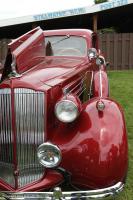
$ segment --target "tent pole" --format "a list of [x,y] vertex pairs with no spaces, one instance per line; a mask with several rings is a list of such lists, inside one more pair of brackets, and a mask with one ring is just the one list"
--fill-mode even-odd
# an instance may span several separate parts
[[97,23],[98,19],[98,14],[94,14],[93,17],[93,31],[97,33],[97,25],[98,21]]

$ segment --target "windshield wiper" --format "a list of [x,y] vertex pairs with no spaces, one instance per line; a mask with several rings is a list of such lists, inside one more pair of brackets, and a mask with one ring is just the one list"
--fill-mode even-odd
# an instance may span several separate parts
[[69,36],[71,35],[66,35],[66,36],[59,40],[51,43],[53,45],[54,45],[63,41],[71,37]]

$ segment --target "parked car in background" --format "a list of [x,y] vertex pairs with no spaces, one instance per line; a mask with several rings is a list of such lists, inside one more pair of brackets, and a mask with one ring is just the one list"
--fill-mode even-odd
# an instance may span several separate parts
[[126,127],[122,109],[118,103],[109,97],[109,87],[105,59],[98,48],[98,40],[97,35],[90,30],[82,29],[76,29],[45,31],[38,27],[33,30],[23,35],[9,44],[9,48],[3,72],[1,76],[0,91],[0,188],[3,198],[8,199],[76,199],[99,198],[112,196],[120,192],[124,187],[127,171],[128,160]]

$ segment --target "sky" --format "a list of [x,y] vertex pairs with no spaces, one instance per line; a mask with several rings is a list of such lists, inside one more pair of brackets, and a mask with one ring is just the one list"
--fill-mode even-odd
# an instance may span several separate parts
[[20,0],[0,0],[0,19],[4,19],[9,18],[29,15],[36,14],[51,12],[56,11],[64,10],[73,8],[77,8],[86,6],[90,6],[94,4],[94,1],[92,0]]

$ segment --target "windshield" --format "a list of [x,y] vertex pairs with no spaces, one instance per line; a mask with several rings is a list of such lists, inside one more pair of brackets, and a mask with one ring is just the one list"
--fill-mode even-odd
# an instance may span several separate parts
[[46,55],[47,56],[80,56],[82,57],[87,55],[87,45],[86,41],[83,37],[73,36],[65,35],[67,36],[49,36],[45,37]]

